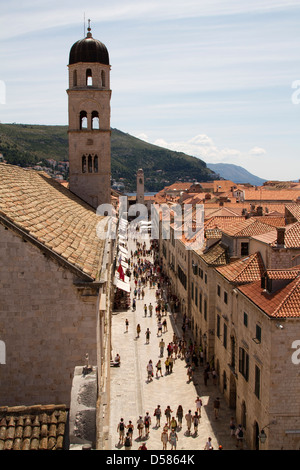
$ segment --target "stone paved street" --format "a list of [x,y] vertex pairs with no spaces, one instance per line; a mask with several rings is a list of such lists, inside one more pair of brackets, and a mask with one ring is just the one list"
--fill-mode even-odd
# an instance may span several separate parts
[[[182,404],[184,415],[191,409],[193,415],[196,410],[195,400],[198,395],[202,398],[203,404],[197,437],[193,433],[193,426],[191,435],[186,435],[187,427],[184,417],[182,429],[178,429],[177,433],[178,437],[177,450],[203,450],[209,435],[212,439],[212,444],[215,450],[222,444],[224,450],[229,449],[236,449],[236,439],[230,436],[229,422],[232,414],[217,386],[213,384],[210,376],[206,387],[203,378],[203,366],[197,366],[193,381],[188,381],[186,364],[184,360],[176,359],[172,374],[165,375],[164,361],[167,355],[165,350],[163,361],[163,377],[155,378],[156,371],[155,366],[159,357],[159,344],[160,338],[157,334],[157,320],[154,312],[153,317],[144,316],[143,305],[151,303],[155,307],[156,303],[155,294],[156,289],[147,286],[145,290],[145,300],[137,300],[137,311],[130,310],[114,312],[112,319],[112,345],[114,353],[119,353],[121,357],[121,367],[111,367],[110,416],[108,450],[125,449],[118,444],[119,439],[117,428],[120,418],[124,418],[126,425],[130,419],[134,425],[132,450],[138,449],[142,442],[146,440],[147,450],[162,450],[161,434],[162,427],[165,423],[164,410],[169,404],[175,417],[178,405]],[[174,332],[181,338],[181,319],[178,315],[176,323],[172,314],[168,310],[167,317],[167,331],[162,334],[166,346],[172,341]],[[144,417],[147,410],[151,417],[150,436],[142,440],[138,438],[137,423],[139,416]],[[156,428],[156,420],[153,413],[158,404],[162,408],[161,428]],[[213,402],[216,397],[220,397],[221,405],[218,420],[214,416]],[[146,366],[151,358],[154,368],[154,376],[152,381],[148,381]],[[146,345],[145,332],[148,327],[151,332],[150,342]],[[136,327],[139,322],[141,326],[141,335],[137,338]],[[126,333],[125,319],[129,319],[129,327]],[[168,443],[167,450],[172,449]],[[187,331],[186,338],[190,335]]]

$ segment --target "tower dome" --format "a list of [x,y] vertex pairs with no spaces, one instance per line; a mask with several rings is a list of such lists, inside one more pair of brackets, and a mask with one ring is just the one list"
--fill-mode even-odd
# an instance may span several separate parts
[[69,56],[69,65],[81,62],[86,62],[93,63],[91,62],[100,63],[105,65],[109,65],[109,55],[106,47],[103,43],[96,39],[92,37],[91,29],[89,26],[87,36],[83,39],[77,41],[71,48]]

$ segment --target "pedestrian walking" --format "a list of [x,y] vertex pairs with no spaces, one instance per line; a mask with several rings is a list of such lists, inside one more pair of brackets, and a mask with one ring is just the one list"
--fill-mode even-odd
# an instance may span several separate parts
[[141,415],[140,417],[139,415],[139,419],[137,421],[137,427],[139,435],[137,436],[140,438],[142,438],[143,430],[144,426],[144,422]]
[[169,439],[169,441],[171,445],[171,450],[175,449],[176,450],[177,443],[178,439],[178,437],[174,429],[170,432]]
[[193,370],[191,366],[189,366],[187,370],[188,379],[189,383],[192,379],[193,377]]
[[152,381],[153,375],[153,365],[152,360],[149,360],[148,364],[147,365],[147,375],[148,381]]
[[147,317],[147,306],[148,305],[144,304],[144,316]]
[[160,405],[157,405],[157,407],[154,411],[154,415],[156,418],[156,426],[157,428],[160,427],[161,411]]
[[129,322],[127,318],[125,321],[125,325],[126,331],[127,333],[128,331]]
[[149,308],[149,314],[151,318],[152,316],[153,310],[153,306],[150,301]]
[[151,333],[149,329],[148,327],[145,333],[146,339],[146,344],[149,344],[150,339],[150,335]]
[[173,412],[170,407],[169,404],[165,410],[165,414],[167,421],[168,428],[169,426],[170,428],[171,414]]
[[137,299],[133,298],[132,305],[132,310],[135,311],[136,309],[136,300]]
[[127,431],[124,443],[124,446],[125,450],[131,450],[132,445],[132,441],[128,432]]
[[219,412],[220,406],[220,400],[218,396],[214,401],[214,409],[215,419],[218,419]]
[[187,427],[187,431],[189,435],[190,435],[192,423],[192,417],[191,410],[189,410],[187,414],[185,416]]
[[132,438],[133,434],[134,426],[131,420],[129,420],[129,422],[127,426],[126,425],[127,431],[127,432],[131,440],[132,443]]
[[199,419],[198,414],[196,411],[193,417],[193,420],[194,432],[197,437],[198,431]]
[[163,332],[165,333],[167,330],[167,323],[166,319],[164,319],[162,324],[163,326]]
[[235,435],[236,426],[234,417],[231,417],[230,424],[229,423],[231,437],[234,437]]
[[137,338],[141,337],[140,336],[141,328],[139,323],[137,326],[137,330],[136,328],[137,332]]
[[150,418],[149,412],[146,412],[146,414],[144,418],[145,435],[145,437],[148,437],[150,432],[151,416]]
[[178,424],[180,429],[182,428],[183,412],[183,410],[182,405],[179,405],[177,409],[176,416],[178,420]]
[[170,362],[168,356],[165,361],[165,365],[166,373],[165,371],[166,375],[169,375],[170,371],[169,372]]
[[204,450],[213,450],[212,442],[210,441],[212,441],[211,437],[208,437],[208,439],[205,445]]
[[160,376],[164,375],[162,373],[162,369],[161,360],[159,359],[156,365],[156,375],[157,379],[160,373]]
[[117,428],[117,432],[119,433],[119,444],[123,444],[124,442],[125,426],[124,420],[125,419],[121,418]]
[[172,417],[170,423],[170,429],[173,430],[173,428],[176,432],[177,428],[177,422],[175,418],[176,417]]
[[197,400],[195,400],[197,412],[200,419],[201,415],[202,401],[200,397],[198,395],[196,399]]
[[160,320],[158,323],[158,329],[157,336],[161,336],[162,334],[162,324]]
[[169,439],[168,432],[167,430],[163,429],[161,436],[161,440],[163,444],[163,450],[167,450],[167,444]]
[[236,435],[236,447],[237,447],[242,449],[243,447],[244,433],[243,428],[241,424],[240,423],[238,427],[237,427],[235,435]]

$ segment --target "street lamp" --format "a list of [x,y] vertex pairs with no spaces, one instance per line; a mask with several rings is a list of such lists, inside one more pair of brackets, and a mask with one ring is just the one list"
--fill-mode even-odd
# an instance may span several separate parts
[[267,436],[264,431],[264,429],[262,429],[258,436],[259,439],[262,444],[264,444],[267,438]]
[[277,424],[276,421],[277,420],[274,420],[272,421],[267,425],[262,428],[258,436],[260,442],[263,444],[266,442],[267,436],[264,430],[264,429],[269,427],[270,425]]

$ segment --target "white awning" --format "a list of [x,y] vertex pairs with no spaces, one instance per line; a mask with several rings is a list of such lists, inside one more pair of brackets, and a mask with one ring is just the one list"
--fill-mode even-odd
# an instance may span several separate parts
[[116,277],[115,278],[114,283],[116,287],[124,291],[129,292],[130,292],[130,284],[121,280]]

